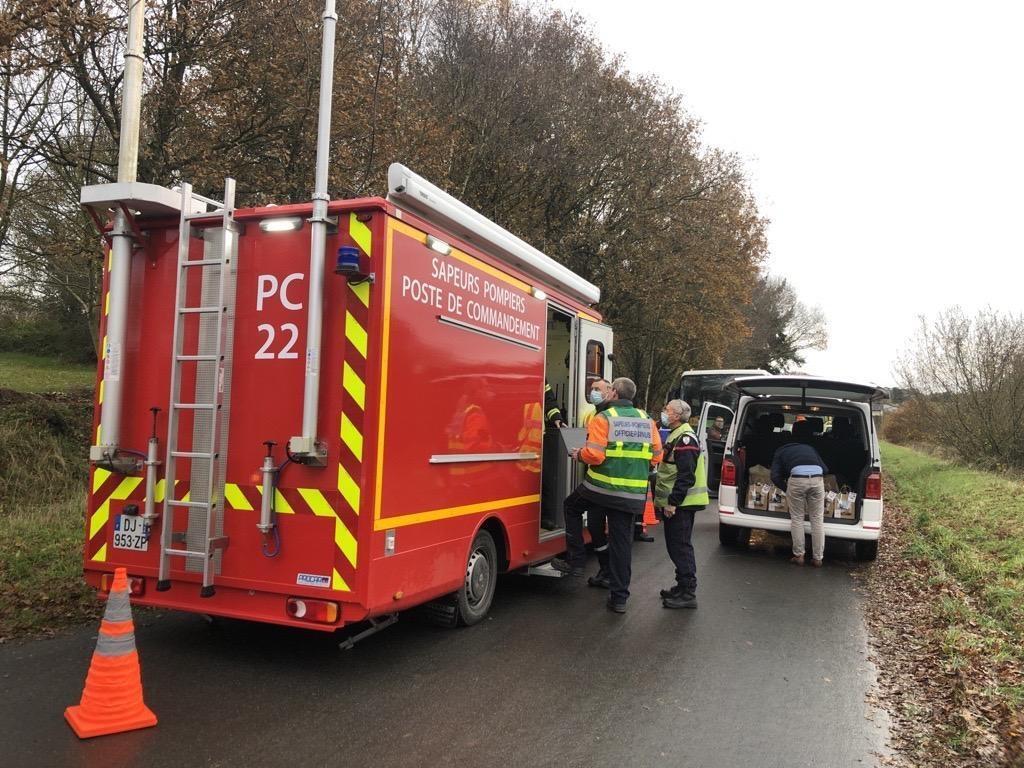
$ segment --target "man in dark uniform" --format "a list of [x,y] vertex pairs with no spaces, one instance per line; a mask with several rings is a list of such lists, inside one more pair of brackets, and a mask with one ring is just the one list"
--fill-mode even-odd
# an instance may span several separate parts
[[676,584],[661,591],[664,608],[696,608],[696,565],[692,540],[695,512],[706,507],[709,502],[705,464],[698,437],[688,422],[691,412],[690,406],[682,400],[676,399],[667,403],[662,414],[662,423],[671,430],[665,445],[665,458],[658,467],[654,501],[656,513],[664,522],[664,535],[668,554],[675,568]]

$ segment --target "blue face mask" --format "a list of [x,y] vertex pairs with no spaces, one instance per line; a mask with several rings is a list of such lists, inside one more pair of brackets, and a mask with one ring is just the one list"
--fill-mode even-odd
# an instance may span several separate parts
[[664,427],[669,427],[669,418],[667,412],[661,412],[661,422]]
[[604,397],[599,389],[591,389],[589,395],[589,400],[592,404],[597,405],[601,404],[604,400]]

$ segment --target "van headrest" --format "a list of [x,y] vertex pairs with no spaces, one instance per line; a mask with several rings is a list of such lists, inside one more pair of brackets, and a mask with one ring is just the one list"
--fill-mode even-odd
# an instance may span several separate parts
[[780,412],[770,414],[770,422],[773,429],[781,429],[785,426],[785,421],[784,414]]
[[754,433],[758,435],[766,435],[772,433],[772,426],[770,416],[769,414],[761,414],[756,418],[754,425]]
[[811,432],[814,434],[821,434],[824,430],[824,421],[823,417],[808,417],[805,422],[810,425]]
[[792,434],[795,440],[804,440],[811,437],[814,433],[812,421],[809,418],[804,420],[795,422],[792,428]]
[[851,437],[853,433],[851,423],[849,417],[833,417],[831,433],[834,438],[843,439]]

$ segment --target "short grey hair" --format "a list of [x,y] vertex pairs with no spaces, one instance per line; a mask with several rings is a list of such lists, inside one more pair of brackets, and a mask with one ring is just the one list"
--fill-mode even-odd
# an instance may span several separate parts
[[620,377],[615,379],[611,382],[611,386],[621,399],[631,400],[635,397],[637,389],[636,385],[630,378]]
[[666,404],[666,408],[670,408],[679,415],[680,420],[684,421],[688,420],[691,414],[691,408],[689,404],[680,399],[675,399],[670,401]]

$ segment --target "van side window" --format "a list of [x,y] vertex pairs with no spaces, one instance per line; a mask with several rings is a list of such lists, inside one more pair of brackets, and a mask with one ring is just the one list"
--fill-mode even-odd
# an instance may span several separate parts
[[604,345],[600,341],[591,340],[587,342],[586,357],[586,378],[588,382],[600,379],[605,378],[605,367],[604,363],[605,359]]

